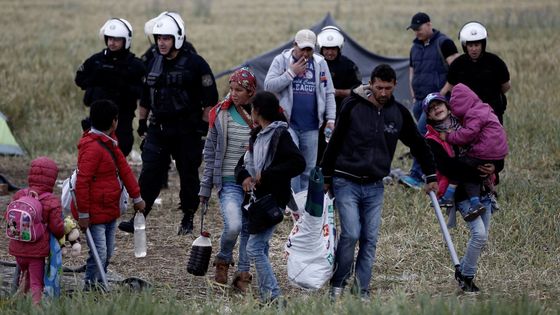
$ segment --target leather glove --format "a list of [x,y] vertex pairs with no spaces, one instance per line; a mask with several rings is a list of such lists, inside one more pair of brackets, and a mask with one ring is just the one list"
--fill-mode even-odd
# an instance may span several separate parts
[[148,128],[147,123],[147,119],[139,119],[139,123],[138,127],[137,132],[140,137],[143,137],[146,133]]

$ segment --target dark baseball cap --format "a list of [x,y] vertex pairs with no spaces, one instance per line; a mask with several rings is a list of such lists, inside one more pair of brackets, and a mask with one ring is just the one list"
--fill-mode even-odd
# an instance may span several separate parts
[[407,31],[409,29],[417,30],[421,25],[425,23],[430,22],[430,18],[427,14],[422,12],[418,12],[412,17],[410,25],[407,27]]

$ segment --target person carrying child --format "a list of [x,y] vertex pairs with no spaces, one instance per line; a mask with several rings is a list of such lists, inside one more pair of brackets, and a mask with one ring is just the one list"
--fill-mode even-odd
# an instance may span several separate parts
[[[290,182],[292,178],[301,174],[305,169],[305,159],[293,141],[287,129],[288,125],[280,107],[279,102],[275,95],[269,92],[258,92],[254,98],[251,116],[257,127],[252,130],[248,151],[241,158],[236,168],[236,179],[238,184],[242,185],[244,192],[253,192],[257,200],[270,194],[278,207],[285,208],[291,196]],[[260,232],[250,235],[247,244],[246,250],[250,260],[254,262],[258,281],[261,302],[271,302],[280,297],[280,289],[268,257],[269,247],[269,242],[275,229],[275,225]]]
[[14,195],[13,200],[17,200],[22,197],[32,194],[36,194],[42,207],[42,222],[46,227],[46,231],[34,242],[26,242],[14,239],[10,239],[9,244],[9,253],[14,256],[21,271],[21,279],[24,279],[23,288],[23,292],[31,292],[33,303],[37,304],[41,302],[44,285],[45,257],[48,257],[50,250],[49,240],[51,232],[56,238],[60,238],[64,236],[64,229],[62,217],[60,199],[52,193],[58,174],[58,167],[54,161],[46,157],[40,157],[32,160],[28,175],[28,181],[29,187],[19,191]]
[[[463,84],[459,84],[453,87],[450,103],[451,113],[460,121],[460,125],[456,123],[455,128],[450,128],[440,134],[440,139],[452,145],[460,146],[464,152],[460,157],[464,162],[474,168],[480,165],[491,163],[498,169],[503,169],[504,160],[508,153],[507,137],[505,130],[490,106],[482,101],[470,88]],[[485,208],[480,201],[480,195],[482,180],[480,177],[477,181],[467,181],[463,183],[470,202],[470,209],[464,219],[468,221],[474,220]],[[441,200],[441,206],[452,206],[454,191],[457,183],[450,183]]]
[[[478,186],[478,194],[481,193],[481,184],[475,185],[476,182],[480,183],[481,179],[500,171],[504,163],[500,163],[496,166],[492,163],[479,164],[474,168],[462,159],[451,144],[443,140],[439,133],[445,133],[449,130],[461,129],[459,120],[451,114],[451,109],[445,97],[438,93],[430,93],[423,102],[423,109],[427,116],[427,128],[426,139],[436,161],[439,188],[438,196],[446,195],[454,198],[458,209],[466,220],[471,233],[460,267],[459,273],[456,277],[462,290],[466,292],[478,292],[479,288],[473,282],[477,269],[477,265],[480,254],[487,241],[491,216],[491,197],[487,190],[480,198],[483,209],[475,217],[472,213],[470,200],[466,193],[468,182],[473,186]],[[456,184],[449,184],[451,182]]]
[[[140,189],[136,179],[122,152],[118,148],[118,144],[115,138],[119,110],[116,104],[107,100],[100,100],[91,104],[90,111],[91,129],[85,131],[78,145],[78,169],[75,189],[77,208],[72,205],[72,213],[83,231],[89,228],[102,264],[106,270],[114,250],[115,243],[116,221],[121,216],[119,203],[121,192],[121,181],[131,197],[132,197],[135,211],[143,212],[145,204],[140,195]],[[91,249],[86,263],[85,284],[84,290],[89,290],[100,285],[101,277],[97,268]]]

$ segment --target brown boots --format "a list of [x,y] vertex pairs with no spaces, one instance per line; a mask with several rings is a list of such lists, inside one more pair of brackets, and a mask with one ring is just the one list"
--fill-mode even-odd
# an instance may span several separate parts
[[220,284],[227,284],[228,280],[228,272],[230,264],[223,260],[216,258],[213,263],[213,266],[215,266],[215,281]]
[[247,272],[237,272],[233,280],[232,285],[235,288],[242,293],[246,293],[249,289],[251,284],[252,278],[252,277],[251,273]]
[[[218,284],[227,285],[228,281],[228,275],[229,267],[234,265],[233,262],[230,264],[223,260],[216,258],[213,263],[213,266],[215,266],[215,280]],[[251,273],[247,272],[236,272],[232,284],[232,286],[240,292],[245,293],[249,290],[252,279]]]

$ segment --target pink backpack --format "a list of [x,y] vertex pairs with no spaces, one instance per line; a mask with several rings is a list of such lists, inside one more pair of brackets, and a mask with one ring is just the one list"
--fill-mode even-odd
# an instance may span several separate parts
[[43,221],[42,211],[43,207],[40,200],[49,193],[44,193],[39,196],[35,191],[29,190],[28,194],[13,201],[8,205],[5,217],[7,223],[6,230],[6,235],[11,239],[26,242],[34,242],[40,239],[47,230],[46,225]]

